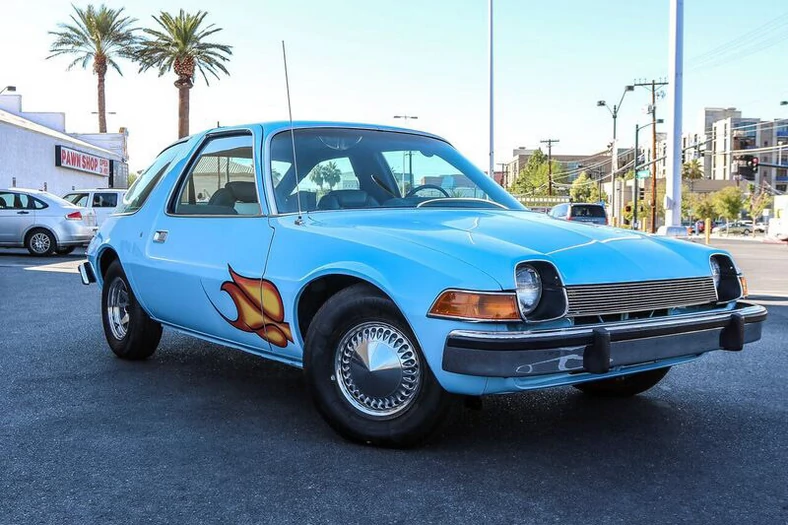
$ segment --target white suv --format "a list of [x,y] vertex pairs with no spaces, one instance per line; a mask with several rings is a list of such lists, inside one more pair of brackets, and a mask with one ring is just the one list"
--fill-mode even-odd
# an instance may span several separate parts
[[87,208],[95,211],[98,224],[99,227],[109,215],[115,212],[115,210],[120,204],[127,190],[123,189],[99,188],[101,189],[91,189],[75,190],[63,196],[64,199],[78,206]]

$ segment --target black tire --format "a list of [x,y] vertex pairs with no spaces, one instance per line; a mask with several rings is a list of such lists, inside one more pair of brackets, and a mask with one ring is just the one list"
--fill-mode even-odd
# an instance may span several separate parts
[[[335,431],[348,440],[380,446],[404,448],[421,444],[439,427],[445,417],[453,399],[439,384],[430,370],[413,333],[393,302],[368,284],[357,284],[344,289],[333,296],[318,310],[309,327],[305,341],[304,367],[307,385],[318,412]],[[339,368],[338,356],[342,346],[349,348],[355,339],[344,339],[352,334],[375,338],[389,344],[376,345],[375,348],[383,348],[384,355],[397,359],[392,377],[389,368],[369,371],[370,363],[364,371],[359,360],[347,360],[344,374]],[[393,408],[360,406],[366,403],[386,403]],[[361,370],[357,386],[353,381],[351,370]],[[375,389],[389,392],[370,397],[361,394],[372,394]],[[404,380],[405,376],[418,378],[414,381]],[[382,414],[380,410],[392,410],[392,414]],[[367,354],[367,362],[371,363],[372,357]],[[355,397],[351,390],[355,390],[360,397]],[[361,392],[361,387],[367,387],[367,392]],[[365,409],[376,413],[364,413]]]
[[748,236],[750,233],[751,232],[747,229],[744,229],[743,234],[744,236]]
[[646,391],[653,387],[663,379],[670,369],[670,367],[666,367],[613,378],[576,384],[574,387],[589,395],[603,397],[630,397]]
[[[144,360],[153,354],[157,348],[162,332],[162,328],[160,324],[150,318],[137,301],[126,276],[119,261],[115,260],[110,265],[104,276],[104,282],[102,290],[102,318],[105,336],[110,347],[117,357],[129,360]],[[125,328],[117,326],[122,323],[124,310],[123,306],[115,306],[115,313],[110,313],[109,306],[112,304],[117,305],[125,303],[125,313],[127,317]],[[126,299],[122,299],[124,292]],[[121,297],[115,296],[116,292]]]
[[67,246],[65,247],[57,248],[56,253],[59,255],[67,255],[71,253],[75,250],[76,246]]
[[39,257],[53,254],[57,249],[57,243],[53,234],[49,231],[43,228],[36,228],[27,233],[25,240],[25,246],[31,255]]

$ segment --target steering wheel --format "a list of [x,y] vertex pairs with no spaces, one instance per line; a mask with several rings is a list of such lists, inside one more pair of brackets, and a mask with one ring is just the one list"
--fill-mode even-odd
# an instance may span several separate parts
[[414,188],[407,192],[404,198],[408,198],[413,196],[420,191],[424,189],[434,189],[440,191],[446,198],[451,198],[451,195],[442,187],[435,184],[423,184]]

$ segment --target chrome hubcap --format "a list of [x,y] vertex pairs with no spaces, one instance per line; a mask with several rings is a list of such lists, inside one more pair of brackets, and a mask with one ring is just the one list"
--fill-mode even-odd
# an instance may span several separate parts
[[108,290],[107,311],[108,323],[113,336],[119,340],[123,339],[127,333],[128,329],[129,319],[128,309],[129,303],[128,291],[124,281],[120,278],[116,278],[110,285]]
[[339,389],[343,396],[351,405],[364,414],[378,418],[391,418],[408,408],[418,393],[421,383],[421,364],[417,353],[407,336],[391,325],[381,322],[370,322],[358,325],[349,330],[341,340],[335,356],[335,378]]
[[37,253],[43,253],[47,252],[50,248],[50,241],[48,235],[40,232],[34,234],[31,238],[31,246],[33,250]]

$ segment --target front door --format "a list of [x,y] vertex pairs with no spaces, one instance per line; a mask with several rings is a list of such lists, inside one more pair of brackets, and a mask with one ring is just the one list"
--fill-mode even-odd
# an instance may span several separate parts
[[24,242],[24,235],[28,228],[34,224],[35,220],[35,210],[32,200],[25,194],[13,192],[0,192],[0,244],[20,244]]
[[200,145],[177,185],[165,212],[159,215],[145,242],[145,264],[150,267],[136,275],[141,289],[145,290],[145,304],[155,317],[169,324],[242,346],[247,350],[286,356],[285,348],[292,337],[289,326],[283,319],[280,299],[276,288],[262,278],[273,233],[262,207],[262,180],[255,145],[261,142],[250,132],[208,136]]

